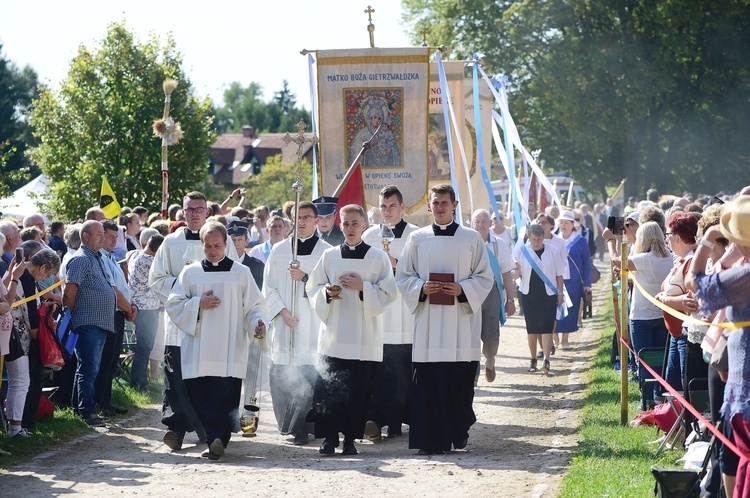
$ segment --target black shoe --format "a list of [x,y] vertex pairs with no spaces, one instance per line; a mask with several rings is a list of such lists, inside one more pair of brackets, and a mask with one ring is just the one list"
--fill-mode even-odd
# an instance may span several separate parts
[[462,450],[460,449],[465,449],[468,443],[468,436],[458,443],[454,444],[454,448],[457,449]]
[[349,440],[345,439],[343,444],[343,448],[342,455],[349,456],[358,454],[358,451],[355,445],[353,440]]
[[339,446],[338,434],[337,436],[331,436],[327,437],[321,445],[319,449],[319,453],[325,455],[331,455],[335,453],[335,448]]
[[543,357],[543,352],[541,351],[539,351],[536,356],[537,359],[542,359]]
[[552,355],[554,355],[556,351],[556,349],[555,345],[552,345],[550,353]]
[[165,445],[171,449],[172,451],[176,451],[181,449],[183,441],[183,437],[179,435],[175,432],[171,430],[168,430],[163,437],[163,441]]
[[308,444],[311,440],[308,434],[300,434],[294,436],[293,445],[301,446],[304,445]]
[[421,449],[418,451],[418,455],[423,456],[437,455],[441,455],[445,453],[444,452],[439,450],[438,451],[424,450],[426,449]]
[[95,414],[91,414],[91,415],[84,419],[88,426],[93,427],[103,427],[106,425],[104,420],[102,418]]
[[550,364],[549,360],[544,360],[542,370],[545,375],[549,375],[550,369]]
[[209,451],[207,457],[210,460],[219,460],[222,455],[223,457],[225,450],[224,445],[222,441],[218,438],[213,440],[209,446]]

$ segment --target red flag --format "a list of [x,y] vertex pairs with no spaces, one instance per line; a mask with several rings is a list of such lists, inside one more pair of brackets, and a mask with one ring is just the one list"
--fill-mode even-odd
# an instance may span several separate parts
[[362,206],[366,211],[361,165],[357,164],[349,178],[338,196],[337,208],[335,222],[338,226],[340,223],[339,211],[341,207],[350,204],[356,204]]

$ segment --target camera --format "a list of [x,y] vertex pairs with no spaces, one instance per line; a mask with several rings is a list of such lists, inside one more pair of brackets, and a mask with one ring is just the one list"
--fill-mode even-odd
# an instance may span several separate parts
[[608,216],[607,227],[615,236],[623,235],[624,231],[624,227],[625,221],[624,217]]

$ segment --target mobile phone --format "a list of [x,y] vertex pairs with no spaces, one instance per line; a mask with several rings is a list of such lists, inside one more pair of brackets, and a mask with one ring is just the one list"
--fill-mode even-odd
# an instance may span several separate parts
[[607,227],[614,235],[623,235],[624,231],[624,225],[625,221],[624,217],[608,216]]
[[20,248],[16,248],[15,253],[15,259],[16,263],[20,263],[24,261],[24,253],[23,249],[19,247]]

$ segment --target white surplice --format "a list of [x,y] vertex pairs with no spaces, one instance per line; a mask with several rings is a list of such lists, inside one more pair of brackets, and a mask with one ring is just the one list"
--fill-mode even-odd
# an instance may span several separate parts
[[[148,285],[162,302],[165,303],[176,282],[178,276],[185,267],[195,262],[202,261],[205,257],[201,240],[187,240],[185,236],[187,228],[168,235],[156,253],[149,274]],[[165,346],[180,346],[182,333],[165,312]],[[226,255],[235,261],[240,261],[233,243],[227,243]]]
[[[436,236],[431,225],[413,232],[408,239],[396,271],[396,281],[408,308],[414,315],[413,362],[463,362],[480,360],[481,312],[482,304],[495,282],[484,243],[477,231],[459,226],[453,236]],[[421,302],[422,290],[431,273],[451,273],[462,288],[468,302],[462,303],[454,297],[454,305],[430,305],[428,296]]]
[[[307,293],[316,311],[322,322],[318,333],[318,353],[335,358],[382,362],[383,352],[383,337],[382,314],[388,305],[396,299],[397,290],[390,261],[384,251],[371,246],[363,259],[345,259],[341,257],[341,250],[350,250],[343,244],[326,250],[310,276],[307,285]],[[363,280],[362,300],[359,291],[342,288],[340,299],[327,300],[325,284],[339,285],[341,275],[357,273]]]
[[[259,320],[268,323],[266,303],[249,270],[243,265],[234,261],[230,271],[205,271],[200,262],[189,265],[180,274],[164,307],[175,326],[183,332],[181,342],[182,374],[184,379],[210,376],[244,378],[246,374],[249,347]],[[210,289],[221,301],[218,307],[211,309],[199,309],[201,296]]]
[[[399,291],[396,299],[388,306],[383,314],[383,344],[411,344],[412,340],[414,319],[412,314],[404,304],[403,297]],[[400,260],[409,234],[420,227],[407,223],[401,237],[393,239],[389,246],[390,255],[397,260]],[[382,247],[382,240],[380,236],[380,226],[374,226],[365,231],[362,238],[369,245],[378,248]]]
[[[274,364],[316,365],[319,357],[317,349],[320,320],[305,292],[305,282],[297,282],[295,315],[300,319],[294,329],[294,356],[290,360],[290,330],[279,313],[285,308],[291,312],[292,304],[292,280],[289,275],[288,267],[292,257],[292,239],[290,238],[275,244],[266,262],[264,273],[263,292],[269,306],[269,316],[273,317],[272,328],[270,332],[271,358]],[[298,256],[301,270],[310,275],[325,251],[332,246],[319,238],[311,255]]]

